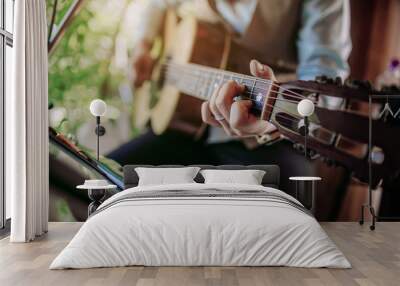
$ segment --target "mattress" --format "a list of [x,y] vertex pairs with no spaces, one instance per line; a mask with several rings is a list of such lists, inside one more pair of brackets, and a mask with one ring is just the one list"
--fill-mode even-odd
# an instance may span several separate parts
[[121,192],[106,200],[84,224],[72,240],[50,265],[50,269],[110,267],[139,265],[150,266],[277,266],[351,268],[350,264],[343,254],[330,239],[312,215],[297,200],[277,189],[262,186],[230,184],[184,184],[134,187]]

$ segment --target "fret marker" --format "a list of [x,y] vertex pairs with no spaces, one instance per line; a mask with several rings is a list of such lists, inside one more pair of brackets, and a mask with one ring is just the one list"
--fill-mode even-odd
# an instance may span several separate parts
[[262,93],[258,93],[256,97],[256,101],[261,101],[263,96]]

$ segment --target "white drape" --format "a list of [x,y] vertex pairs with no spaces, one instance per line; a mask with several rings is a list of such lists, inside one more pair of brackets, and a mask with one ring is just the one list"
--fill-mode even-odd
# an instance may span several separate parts
[[11,234],[10,241],[15,242],[26,242],[31,240],[47,231],[48,223],[48,97],[48,81],[47,39],[46,6],[45,0],[15,0],[14,45],[13,51],[14,65],[12,80],[13,92],[6,100],[6,187],[11,189]]

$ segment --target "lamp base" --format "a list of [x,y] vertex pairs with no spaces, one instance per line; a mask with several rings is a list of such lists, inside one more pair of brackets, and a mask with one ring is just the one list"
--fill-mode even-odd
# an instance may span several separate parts
[[88,190],[88,194],[89,198],[93,201],[89,204],[88,209],[88,216],[89,216],[96,211],[99,206],[101,205],[102,201],[105,196],[106,190],[104,189],[90,189]]

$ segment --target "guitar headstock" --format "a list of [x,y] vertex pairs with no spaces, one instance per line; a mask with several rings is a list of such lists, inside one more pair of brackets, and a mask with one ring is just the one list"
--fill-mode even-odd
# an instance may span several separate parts
[[[349,81],[343,84],[339,79],[333,80],[322,77],[314,81],[294,81],[280,84],[276,91],[268,95],[265,100],[265,104],[271,111],[266,118],[277,126],[282,135],[295,142],[304,143],[304,137],[300,131],[305,119],[297,112],[297,104],[306,97],[315,103],[315,113],[308,118],[310,124],[307,142],[308,147],[317,153],[346,167],[353,172],[356,177],[363,181],[368,182],[369,170],[368,166],[369,152],[368,144],[372,143],[371,155],[373,170],[372,184],[377,185],[381,179],[388,180],[399,174],[400,166],[400,152],[397,148],[400,144],[400,136],[393,136],[393,134],[400,134],[400,126],[392,123],[386,122],[372,114],[370,119],[369,101],[371,100],[371,107],[377,108],[377,99],[373,95],[382,94],[382,92],[374,91],[368,83],[360,81]],[[369,143],[370,120],[373,135]]]

